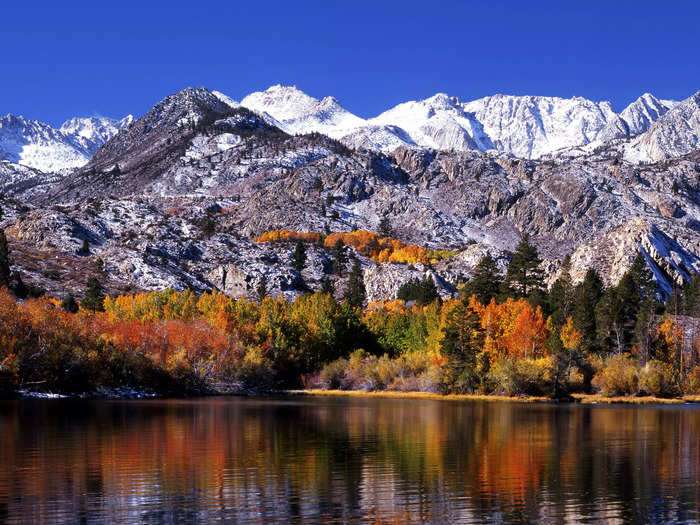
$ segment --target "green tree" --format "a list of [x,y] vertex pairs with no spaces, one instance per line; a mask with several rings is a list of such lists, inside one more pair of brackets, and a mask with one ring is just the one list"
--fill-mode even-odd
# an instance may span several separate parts
[[10,269],[10,261],[9,254],[10,252],[6,236],[4,230],[0,230],[0,287],[10,287],[10,278],[11,274]]
[[391,238],[395,237],[395,233],[392,226],[387,213],[384,213],[379,223],[378,232],[381,237]]
[[61,302],[61,308],[66,311],[70,313],[77,313],[79,309],[78,303],[76,301],[74,297],[71,293],[67,293],[63,298]]
[[83,238],[81,248],[79,252],[80,255],[89,255],[90,251],[89,242],[87,235],[86,234]]
[[81,305],[83,308],[91,311],[104,311],[104,300],[105,296],[103,291],[103,287],[98,278],[93,276],[88,279],[86,293]]
[[292,254],[292,267],[298,271],[301,272],[306,265],[307,257],[306,249],[304,244],[301,240],[297,240],[295,248]]
[[262,303],[262,302],[268,294],[268,280],[266,274],[262,274],[262,275],[256,287],[256,294],[259,302]]
[[332,252],[332,258],[333,270],[335,274],[341,276],[345,270],[345,267],[347,263],[347,257],[345,249],[345,245],[342,239],[338,239],[333,247]]
[[483,332],[478,315],[467,306],[466,300],[462,300],[457,306],[448,313],[443,329],[443,333],[440,345],[442,354],[448,359],[445,368],[445,383],[448,391],[455,392],[473,392],[478,386],[477,364],[479,352],[483,346]]
[[469,298],[474,294],[478,301],[484,304],[488,304],[492,298],[497,297],[501,286],[501,279],[496,262],[488,251],[476,265],[472,278],[466,284],[464,290],[465,297]]
[[568,254],[564,259],[560,271],[560,275],[552,285],[549,292],[549,309],[551,313],[553,323],[558,327],[561,327],[569,316],[573,315],[574,304],[575,300],[575,291],[571,277],[571,259]]
[[397,294],[397,298],[407,302],[414,301],[419,304],[428,304],[439,298],[438,290],[432,277],[425,275],[422,279],[414,278],[410,279],[399,288]]
[[583,281],[576,286],[574,291],[573,319],[575,328],[581,333],[583,340],[582,345],[586,352],[592,352],[596,347],[596,342],[597,326],[595,312],[596,306],[602,297],[604,290],[603,283],[597,272],[590,267],[586,272]]
[[321,287],[320,291],[321,293],[331,295],[329,296],[334,296],[335,290],[334,284],[332,280],[330,278],[326,277],[321,282]]
[[536,247],[529,242],[529,237],[524,235],[512,255],[507,270],[504,289],[505,295],[511,295],[516,298],[530,298],[535,292],[544,290],[544,275],[543,271],[540,267],[541,262]]
[[360,308],[363,306],[366,296],[366,291],[363,274],[360,261],[358,259],[354,259],[353,265],[348,280],[347,290],[345,296],[350,305]]

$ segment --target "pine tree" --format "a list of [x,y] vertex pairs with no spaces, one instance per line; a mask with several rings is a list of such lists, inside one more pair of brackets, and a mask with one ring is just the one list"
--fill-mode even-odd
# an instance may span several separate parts
[[446,319],[440,344],[440,353],[448,359],[445,368],[445,382],[448,390],[454,392],[472,392],[476,389],[478,382],[478,376],[476,372],[478,355],[483,346],[483,332],[478,314],[470,310],[463,299],[455,308],[450,310]]
[[0,230],[0,287],[10,287],[10,278],[11,274],[10,269],[9,248],[6,236],[4,230]]
[[90,251],[89,245],[89,241],[87,236],[86,234],[83,238],[82,244],[81,248],[79,252],[80,255],[89,255]]
[[384,213],[379,223],[378,230],[380,237],[391,238],[395,237],[395,233],[392,226],[387,213]]
[[345,293],[345,298],[351,306],[360,308],[363,306],[366,296],[366,292],[362,270],[360,262],[358,259],[354,259],[353,265],[349,276],[346,294]]
[[301,273],[306,264],[307,258],[306,249],[304,244],[301,240],[297,240],[296,244],[295,249],[292,255],[292,267]]
[[332,250],[332,261],[334,273],[341,276],[345,270],[345,268],[347,261],[347,256],[345,250],[345,245],[342,239],[338,239],[334,246]]
[[88,278],[86,294],[81,304],[82,308],[92,311],[104,311],[104,298],[105,298],[102,285],[97,277],[92,277]]
[[268,294],[268,280],[266,274],[262,274],[261,278],[258,283],[256,287],[256,294],[259,302],[263,303],[262,302]]
[[327,294],[331,296],[334,296],[335,290],[333,282],[330,278],[324,278],[321,283],[321,286],[320,293]]
[[549,292],[549,308],[552,313],[552,319],[555,326],[561,327],[569,316],[573,315],[574,301],[574,288],[571,277],[571,259],[568,254],[563,260],[559,278],[553,283]]
[[469,298],[474,294],[477,300],[483,304],[488,304],[492,299],[498,295],[501,284],[501,278],[495,261],[488,251],[481,259],[476,266],[472,277],[466,284],[464,289],[465,297]]
[[529,298],[534,292],[543,290],[544,286],[544,274],[542,269],[540,268],[541,260],[538,255],[536,247],[529,242],[529,237],[524,235],[518,245],[511,257],[511,261],[508,267],[505,282],[505,288],[503,292],[512,294],[516,298]]
[[597,326],[595,313],[595,309],[603,294],[604,290],[603,283],[597,272],[593,269],[589,268],[586,273],[582,282],[575,287],[574,292],[574,301],[572,314],[575,328],[582,334],[583,340],[582,344],[585,351],[590,352],[595,349],[596,343]]
[[61,308],[66,311],[70,313],[77,313],[79,309],[78,303],[75,300],[75,299],[71,293],[66,294],[61,301]]
[[440,297],[434,281],[430,276],[426,275],[422,279],[414,278],[410,279],[400,287],[397,293],[397,298],[406,302],[410,301],[414,301],[418,304],[429,304]]

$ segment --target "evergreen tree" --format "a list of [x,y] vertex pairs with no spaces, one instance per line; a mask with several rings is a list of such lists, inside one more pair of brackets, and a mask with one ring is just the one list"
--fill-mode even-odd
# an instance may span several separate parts
[[381,237],[391,238],[395,237],[395,233],[388,217],[387,213],[384,213],[379,223],[378,232]]
[[268,280],[266,274],[262,274],[262,275],[256,287],[256,294],[259,302],[262,303],[262,302],[268,294]]
[[321,283],[321,287],[320,292],[324,294],[327,294],[331,296],[334,296],[335,290],[333,281],[329,278],[324,278]]
[[77,313],[79,309],[78,303],[75,300],[74,296],[70,293],[66,294],[61,301],[61,308],[66,311],[70,313]]
[[341,276],[345,270],[345,268],[347,261],[347,256],[345,250],[345,245],[342,239],[338,239],[333,247],[332,252],[332,261],[334,273]]
[[208,212],[205,216],[200,219],[199,224],[200,229],[204,237],[208,239],[214,235],[216,228],[216,224],[214,218]]
[[549,309],[551,313],[554,326],[561,327],[569,316],[573,315],[574,303],[574,288],[570,274],[571,270],[571,259],[568,254],[563,260],[559,278],[553,283],[549,292]]
[[366,296],[366,292],[362,270],[360,262],[358,259],[354,259],[353,265],[349,276],[347,289],[345,297],[350,305],[360,308],[363,306]]
[[445,381],[448,392],[473,392],[478,386],[477,362],[479,353],[483,346],[483,332],[480,321],[479,316],[466,306],[466,300],[462,300],[455,308],[450,310],[445,322],[440,348],[441,353],[447,360],[445,367]]
[[86,234],[83,238],[82,244],[81,248],[79,252],[80,255],[89,255],[90,251],[89,245],[89,241],[87,236]]
[[98,278],[93,276],[88,279],[87,288],[84,298],[80,305],[85,309],[93,311],[104,311],[104,295],[103,288]]
[[11,277],[10,269],[9,248],[6,236],[4,230],[0,229],[0,287],[10,287],[10,275]]
[[516,298],[529,298],[534,292],[544,290],[544,277],[543,270],[540,268],[541,260],[538,255],[536,247],[529,242],[529,237],[524,235],[511,257],[511,261],[508,266],[506,275],[504,292]]
[[488,251],[481,259],[476,266],[472,277],[466,284],[464,290],[465,297],[469,298],[474,294],[478,301],[484,304],[488,304],[492,298],[497,297],[501,284],[501,278],[495,261]]
[[582,282],[576,286],[574,290],[573,319],[575,328],[581,333],[583,339],[582,346],[586,352],[590,352],[594,351],[596,344],[597,325],[595,313],[595,309],[603,294],[604,289],[602,280],[594,269],[589,268],[586,273]]
[[414,278],[410,279],[400,287],[397,293],[397,298],[406,302],[410,301],[414,301],[418,304],[429,304],[440,297],[434,281],[430,276],[426,275],[422,279]]
[[295,249],[292,255],[292,267],[301,272],[306,264],[307,258],[306,249],[304,244],[301,240],[297,240],[296,244]]

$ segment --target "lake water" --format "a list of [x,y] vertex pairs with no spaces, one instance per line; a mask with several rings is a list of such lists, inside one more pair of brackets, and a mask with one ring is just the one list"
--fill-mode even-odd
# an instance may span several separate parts
[[81,401],[75,400],[29,400],[0,402],[0,523],[209,523],[217,520],[234,523],[599,523],[697,522],[700,518],[700,407],[533,405],[513,403],[331,398],[248,399],[209,398],[188,400]]

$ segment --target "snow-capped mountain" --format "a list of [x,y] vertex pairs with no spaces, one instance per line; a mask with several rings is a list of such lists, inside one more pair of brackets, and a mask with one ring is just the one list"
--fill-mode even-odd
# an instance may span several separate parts
[[262,92],[256,92],[247,96],[241,101],[241,105],[260,114],[268,114],[280,123],[282,129],[291,134],[301,134],[313,132],[319,132],[337,138],[355,129],[366,125],[366,121],[344,109],[334,97],[326,97],[321,100],[311,97],[294,87],[275,85]]
[[700,90],[690,97],[675,105],[649,126],[648,130],[635,138],[625,148],[625,158],[630,161],[653,162],[668,158],[684,155],[700,148]]
[[98,149],[121,129],[131,123],[134,118],[130,115],[120,120],[101,117],[73,118],[63,123],[58,130],[42,122],[8,114],[0,119],[0,159],[16,163],[48,172],[55,172],[81,166],[87,163],[92,156]]
[[318,132],[343,141],[349,146],[388,152],[402,146],[461,151],[476,150],[481,151],[496,150],[524,158],[537,158],[567,149],[599,145],[611,140],[632,137],[646,132],[650,126],[678,103],[659,99],[647,92],[617,114],[608,102],[595,102],[579,97],[567,99],[556,97],[495,95],[468,102],[461,102],[458,98],[440,93],[423,100],[402,103],[373,118],[363,119],[346,110],[333,96],[318,100],[293,87],[275,85],[264,91],[250,94],[240,104],[258,113],[270,123],[291,134]]

